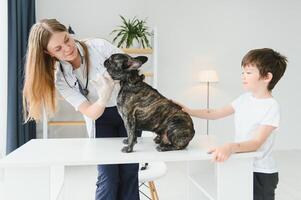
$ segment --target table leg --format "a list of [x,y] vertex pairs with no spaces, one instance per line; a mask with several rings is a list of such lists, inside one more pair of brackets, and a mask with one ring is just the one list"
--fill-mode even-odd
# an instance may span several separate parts
[[223,200],[227,199],[236,200],[253,200],[253,158],[231,158],[223,163],[217,163],[216,169],[217,187],[217,200]]

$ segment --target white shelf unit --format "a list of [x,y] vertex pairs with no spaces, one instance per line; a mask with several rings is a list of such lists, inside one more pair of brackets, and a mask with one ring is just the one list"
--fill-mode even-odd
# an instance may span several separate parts
[[[131,55],[132,56],[144,55],[148,57],[149,59],[140,69],[143,74],[144,74],[146,78],[145,81],[149,84],[153,86],[151,87],[157,88],[158,84],[157,77],[157,71],[158,73],[157,67],[157,63],[158,59],[157,56],[158,46],[157,29],[155,28],[153,28],[152,32],[153,36],[151,39],[151,44],[152,48],[122,48],[122,50],[126,53]],[[151,82],[149,82],[149,79],[151,79]]]
[[[234,155],[228,160],[223,163],[214,163],[202,160],[194,161],[188,161],[187,166],[187,172],[189,183],[188,190],[188,194],[195,189],[201,192],[203,196],[210,200],[222,200],[226,199],[241,200],[241,199],[248,200],[253,200],[253,158],[245,156],[248,153],[242,153],[238,155],[241,156],[239,160]],[[199,198],[192,195],[187,199],[196,199]],[[243,185],[238,191],[237,187],[243,183]]]
[[[150,66],[148,62],[152,62],[150,69],[152,70],[143,70],[143,65],[142,67],[142,71],[146,78],[146,82],[153,86],[155,88],[157,88],[157,51],[158,47],[157,36],[157,30],[155,27],[152,32],[153,33],[153,37],[151,39],[151,44],[152,48],[123,48],[122,50],[126,53],[134,56],[135,55],[143,55],[148,56],[148,59],[151,55],[151,60],[144,64]],[[43,138],[45,139],[49,137],[48,132],[49,126],[85,126],[85,121],[83,120],[79,120],[73,121],[75,120],[54,121],[49,121],[44,113],[43,118]],[[76,111],[69,110],[71,111],[67,113],[69,114]],[[59,100],[63,100],[62,97],[59,97]],[[148,81],[151,80],[151,82]]]
[[188,176],[191,186],[196,188],[203,193],[203,195],[207,197],[210,200],[216,200],[217,198],[217,182],[216,171],[214,163],[211,163],[207,161],[191,161],[187,163]]

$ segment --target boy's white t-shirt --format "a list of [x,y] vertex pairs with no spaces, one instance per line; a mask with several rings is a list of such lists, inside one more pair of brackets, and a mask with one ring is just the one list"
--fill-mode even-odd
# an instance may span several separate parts
[[231,103],[231,104],[235,111],[234,117],[235,127],[235,142],[241,142],[245,141],[250,140],[254,137],[254,132],[259,126],[263,125],[267,125],[277,127],[270,135],[262,145],[257,151],[263,152],[263,156],[255,158],[254,163],[254,172],[269,173],[273,173],[277,172],[276,164],[272,156],[272,151],[275,139],[276,133],[278,130],[280,119],[280,112],[279,105],[275,99],[271,97],[271,98],[260,99],[253,97],[251,93],[245,93],[240,96]]

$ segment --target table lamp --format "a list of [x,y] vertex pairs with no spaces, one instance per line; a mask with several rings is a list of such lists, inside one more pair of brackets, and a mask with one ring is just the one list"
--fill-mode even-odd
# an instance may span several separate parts
[[[213,83],[215,83],[219,81],[219,79],[216,71],[214,70],[205,70],[201,71],[199,75],[199,79],[201,83],[206,83],[207,85],[207,108],[209,111],[209,91],[210,85],[208,84]],[[209,121],[207,118],[206,134],[208,135],[209,133]]]

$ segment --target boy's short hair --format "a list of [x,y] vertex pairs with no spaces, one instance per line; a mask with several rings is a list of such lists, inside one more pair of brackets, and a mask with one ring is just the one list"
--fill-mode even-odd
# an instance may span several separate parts
[[269,48],[264,48],[260,49],[255,49],[251,50],[243,57],[241,65],[243,67],[250,64],[254,65],[258,68],[260,75],[260,77],[265,77],[268,75],[269,71],[273,76],[267,88],[270,92],[271,91],[283,75],[286,69],[287,63],[287,58],[274,50]]

